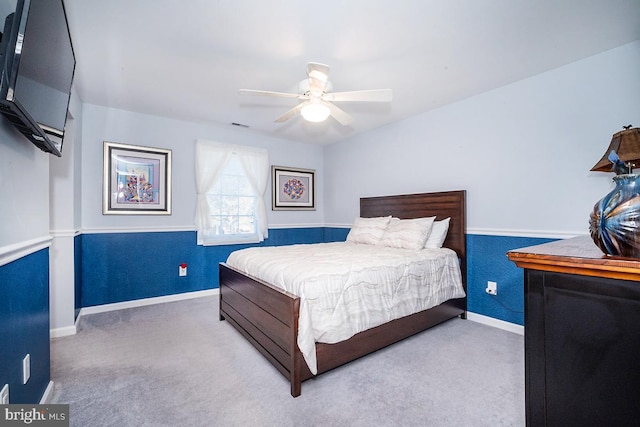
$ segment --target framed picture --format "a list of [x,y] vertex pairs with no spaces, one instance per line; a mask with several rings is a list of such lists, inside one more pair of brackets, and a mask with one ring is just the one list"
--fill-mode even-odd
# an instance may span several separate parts
[[315,210],[315,170],[301,169],[297,169],[279,166],[272,166],[272,184],[273,188],[272,207],[273,210]]
[[103,156],[104,167],[103,176],[103,214],[114,214],[171,215],[171,150],[114,143],[104,141]]

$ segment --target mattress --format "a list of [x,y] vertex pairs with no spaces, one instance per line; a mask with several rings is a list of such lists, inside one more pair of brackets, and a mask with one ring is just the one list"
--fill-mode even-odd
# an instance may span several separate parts
[[311,372],[317,374],[315,343],[335,343],[345,340],[358,333],[385,323],[435,306],[450,299],[464,297],[459,261],[455,252],[447,248],[412,250],[345,242],[249,248],[233,252],[227,259],[227,264],[246,274],[260,279],[300,297],[299,329],[297,343]]

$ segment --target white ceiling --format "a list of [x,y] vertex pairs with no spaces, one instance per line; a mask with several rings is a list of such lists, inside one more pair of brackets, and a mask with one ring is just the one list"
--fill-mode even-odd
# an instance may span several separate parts
[[[294,141],[327,144],[496,88],[640,39],[640,0],[271,0],[64,0],[77,61],[75,83],[83,102],[142,113],[229,126],[234,122],[250,125],[248,130]],[[342,103],[338,105],[356,120],[345,128],[332,119],[320,124],[308,123],[297,117],[281,125],[272,121],[297,103],[296,99],[239,96],[238,88],[296,92],[298,82],[306,77],[306,63],[319,62],[330,65],[333,91],[392,88],[394,97],[390,104]]]

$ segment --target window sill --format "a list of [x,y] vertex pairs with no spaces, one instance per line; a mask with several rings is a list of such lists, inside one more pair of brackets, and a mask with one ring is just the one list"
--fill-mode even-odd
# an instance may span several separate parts
[[234,245],[251,244],[255,244],[260,243],[257,237],[251,237],[253,238],[241,239],[243,238],[225,240],[223,241],[208,241],[198,242],[198,245],[207,246],[229,246]]

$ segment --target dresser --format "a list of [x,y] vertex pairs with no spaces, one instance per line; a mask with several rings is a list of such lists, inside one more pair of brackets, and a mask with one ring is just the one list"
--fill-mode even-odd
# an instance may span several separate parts
[[506,256],[518,266],[524,269],[525,305],[525,374],[526,418],[528,426],[613,426],[640,425],[640,260],[605,256],[588,235],[510,251]]

